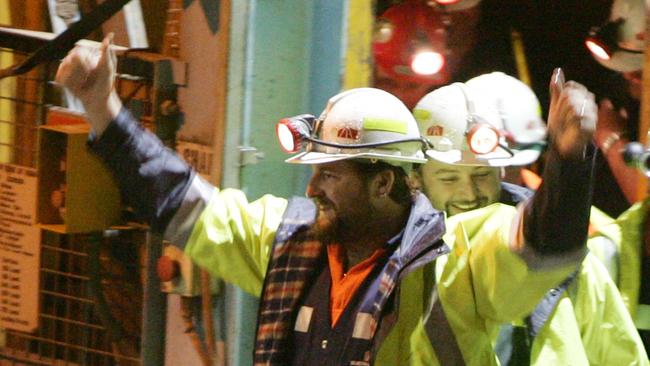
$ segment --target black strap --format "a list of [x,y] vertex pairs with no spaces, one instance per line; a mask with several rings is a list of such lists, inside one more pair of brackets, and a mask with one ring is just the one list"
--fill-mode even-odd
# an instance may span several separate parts
[[525,326],[514,326],[510,324],[503,325],[500,330],[495,347],[495,351],[501,364],[505,366],[519,366],[530,365],[531,350],[534,339],[539,333],[548,320],[563,294],[573,282],[579,273],[579,268],[566,278],[559,286],[548,291],[544,297],[529,316],[525,320]]
[[77,22],[73,23],[70,27],[55,38],[41,47],[21,63],[5,69],[0,70],[0,79],[9,76],[16,76],[27,72],[36,66],[42,63],[59,59],[65,56],[69,50],[75,46],[76,42],[87,36],[95,29],[102,24],[120,10],[129,0],[106,0]]
[[506,366],[526,366],[530,365],[532,341],[526,327],[520,326],[515,326],[511,324],[506,324],[501,327],[495,348],[495,352],[501,365]]
[[454,334],[444,312],[441,302],[438,295],[437,287],[434,282],[433,276],[425,276],[424,287],[425,293],[423,299],[429,298],[429,303],[424,305],[429,308],[425,312],[424,327],[440,364],[445,366],[466,365]]
[[535,308],[531,314],[526,319],[526,323],[530,337],[534,338],[546,323],[563,294],[578,275],[579,269],[568,276],[559,286],[548,291],[544,298],[542,300]]
[[644,347],[648,354],[650,354],[650,330],[648,330],[638,329],[640,336],[644,345]]

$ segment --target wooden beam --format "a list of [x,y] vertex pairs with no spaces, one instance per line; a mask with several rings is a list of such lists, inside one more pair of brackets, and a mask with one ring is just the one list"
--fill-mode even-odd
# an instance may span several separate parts
[[[644,61],[642,75],[642,80],[641,101],[639,117],[639,141],[644,147],[648,148],[648,134],[650,126],[650,6],[649,4],[650,0],[646,0],[646,11],[645,18],[646,20]],[[648,186],[648,178],[643,174],[638,173],[637,201],[643,200],[647,196]]]
[[[20,122],[14,127],[16,152],[13,158],[15,164],[34,167],[36,163],[35,152],[37,140],[36,130],[42,116],[41,104],[44,83],[37,81],[45,79],[44,69],[39,67],[17,79],[16,98],[25,102],[16,104],[16,115]],[[46,12],[46,3],[42,0],[13,0],[11,4],[12,8],[12,25],[19,28],[44,31],[48,23],[45,16]]]

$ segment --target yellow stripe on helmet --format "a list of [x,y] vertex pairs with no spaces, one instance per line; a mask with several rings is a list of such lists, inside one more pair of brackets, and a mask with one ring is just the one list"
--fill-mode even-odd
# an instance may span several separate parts
[[382,131],[393,132],[403,134],[407,134],[408,130],[408,126],[407,121],[390,119],[366,117],[363,121],[363,128],[368,131]]

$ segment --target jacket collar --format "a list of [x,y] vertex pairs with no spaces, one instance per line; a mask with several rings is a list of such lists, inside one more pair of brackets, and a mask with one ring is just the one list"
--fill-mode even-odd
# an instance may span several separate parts
[[[420,257],[424,255],[431,261],[441,254],[447,253],[448,249],[441,239],[445,232],[444,215],[441,211],[434,209],[429,201],[424,194],[417,192],[414,201],[400,245],[394,254],[400,257],[400,261],[403,266],[407,266]],[[439,249],[434,251],[432,254],[432,249]]]

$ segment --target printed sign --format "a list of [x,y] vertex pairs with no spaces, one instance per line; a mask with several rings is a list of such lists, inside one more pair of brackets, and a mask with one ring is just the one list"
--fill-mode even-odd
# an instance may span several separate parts
[[36,217],[37,185],[37,171],[31,168],[7,164],[0,164],[0,328],[5,328],[28,332],[35,330],[38,325],[38,309],[40,250],[40,229],[35,225]]
[[179,155],[205,179],[210,182],[214,182],[214,178],[212,170],[213,158],[213,150],[215,149],[210,146],[194,143],[182,141],[177,141],[176,148]]

